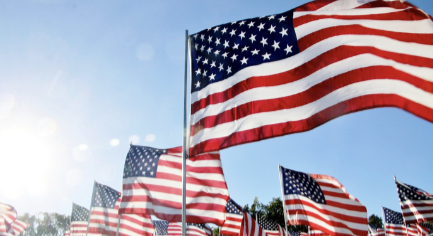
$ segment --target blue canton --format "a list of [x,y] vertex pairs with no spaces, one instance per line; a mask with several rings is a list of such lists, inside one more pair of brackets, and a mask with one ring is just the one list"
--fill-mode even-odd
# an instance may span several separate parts
[[284,192],[285,195],[294,194],[301,195],[308,198],[316,203],[322,204],[326,204],[325,197],[320,187],[316,181],[312,179],[310,175],[304,173],[291,170],[280,167],[282,176]]
[[289,235],[294,236],[300,236],[300,232],[298,231],[294,231],[288,230]]
[[404,225],[404,222],[402,213],[391,210],[387,208],[383,207],[383,209],[384,219],[385,223],[394,224]]
[[274,222],[269,221],[260,216],[256,217],[258,218],[257,221],[258,223],[263,229],[271,231],[278,231],[278,225]]
[[399,195],[400,201],[411,200],[432,200],[433,198],[432,198],[428,196],[429,194],[423,190],[410,185],[399,183],[401,182],[396,182],[398,195]]
[[226,209],[227,213],[234,214],[242,215],[241,209],[242,209],[239,205],[230,198],[226,205]]
[[117,191],[109,187],[95,182],[94,191],[94,196],[93,203],[92,207],[100,207],[114,209],[115,207],[116,202],[120,197],[120,193]]
[[88,210],[85,208],[74,203],[73,204],[73,208],[71,216],[71,222],[78,221],[88,221],[89,217],[89,210]]
[[152,220],[154,226],[156,231],[156,235],[160,236],[164,235],[168,235],[167,228],[168,230],[169,221],[159,220]]
[[204,229],[204,224],[189,223],[187,223],[187,226],[194,226],[200,228],[200,229]]
[[226,79],[242,69],[251,66],[287,58],[299,53],[297,40],[293,25],[293,10],[280,14],[262,17],[246,19],[241,21],[224,24],[198,32],[197,34],[191,35],[192,73],[192,85],[191,92],[198,91],[210,84]]
[[159,159],[162,154],[166,154],[169,152],[165,149],[158,149],[150,147],[131,145],[130,149],[127,156],[125,163],[123,178],[134,177],[146,177],[155,178]]

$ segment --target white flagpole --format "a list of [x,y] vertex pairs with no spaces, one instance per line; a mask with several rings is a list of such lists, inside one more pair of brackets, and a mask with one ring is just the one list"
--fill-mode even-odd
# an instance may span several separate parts
[[118,223],[117,227],[116,236],[118,236],[118,235],[120,224],[121,215],[119,213],[118,219]]
[[283,213],[285,221],[285,225],[286,235],[288,235],[288,231],[287,220],[286,212],[284,204],[284,197],[283,186],[282,188],[283,182],[282,175],[280,165],[278,165],[278,169],[280,180],[280,185],[282,196],[281,202],[282,200]]
[[183,136],[182,167],[183,174],[182,179],[182,232],[182,236],[186,236],[186,159],[188,158],[187,151],[188,147],[187,146],[187,81],[188,49],[188,30],[186,30],[185,33],[185,61],[184,84],[184,106],[183,129]]
[[88,234],[90,221],[91,209],[93,205],[94,201],[95,193],[95,189],[96,181],[94,181],[94,184],[93,189],[91,202],[89,210],[89,215],[87,228],[86,235],[87,236]]

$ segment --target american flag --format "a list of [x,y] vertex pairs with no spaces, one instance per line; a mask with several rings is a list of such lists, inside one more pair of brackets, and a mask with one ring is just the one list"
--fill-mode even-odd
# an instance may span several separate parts
[[85,208],[74,203],[73,202],[73,207],[71,216],[70,235],[73,236],[86,235],[87,231],[88,224],[89,218],[89,212],[90,211]]
[[22,233],[28,226],[29,228],[29,224],[21,220],[17,219],[9,226],[8,233],[9,233],[13,235],[18,235]]
[[429,234],[430,233],[430,229],[422,225],[418,224],[416,224],[417,230],[418,231],[418,235],[423,236],[425,236]]
[[17,218],[17,212],[14,207],[11,206],[7,204],[1,203],[0,204],[0,219],[3,218],[4,220],[6,225],[9,225],[13,223]]
[[93,192],[92,206],[90,210],[90,220],[88,234],[91,235],[98,235],[102,234],[112,236],[116,236],[119,217],[118,212],[119,207],[120,203],[120,192],[117,191],[105,185],[100,184],[95,181],[94,185]]
[[368,228],[369,232],[368,232],[370,236],[385,236],[385,230],[381,228],[377,228],[377,227],[369,223],[368,226]]
[[253,218],[250,214],[244,211],[243,210],[243,215],[244,215],[241,229],[240,236],[266,236],[266,232],[263,229]]
[[410,185],[405,184],[400,182],[396,180],[397,191],[399,198],[404,220],[406,224],[412,224],[416,223],[421,222],[433,221],[433,196],[425,191]]
[[304,232],[296,231],[294,231],[288,230],[288,235],[291,236],[309,236],[309,234]]
[[382,206],[382,210],[383,212],[385,225],[386,235],[397,236],[403,235],[407,235],[406,229],[403,218],[402,213],[394,211],[390,209],[383,207]]
[[231,235],[238,236],[240,232],[243,219],[243,217],[242,208],[235,202],[231,199],[227,202],[226,209],[227,213],[226,214],[226,219],[221,229],[221,234],[224,235]]
[[152,220],[152,222],[154,226],[156,235],[159,236],[163,236],[168,235],[168,227],[169,223],[168,221],[160,220]]
[[348,193],[343,186],[334,178],[328,175],[308,174],[284,168],[280,165],[280,174],[281,186],[284,199],[284,205],[287,216],[287,224],[298,225],[306,225],[310,226],[311,230],[319,230],[328,235],[367,235],[368,231],[367,212],[365,206],[354,197]]
[[263,229],[266,233],[267,236],[286,236],[285,229],[284,229],[278,224],[274,222],[272,222],[260,216],[256,216],[257,222]]
[[287,134],[310,130],[330,120],[342,115],[371,108],[388,106],[401,108],[429,121],[433,121],[433,84],[431,78],[433,74],[433,24],[428,15],[405,1],[365,0],[317,0],[280,14],[242,20],[220,25],[206,29],[190,36],[192,64],[190,155],[223,149],[232,146]]
[[[158,218],[172,222],[182,222],[182,147],[167,149],[159,149],[141,146],[132,145],[125,162],[123,181],[123,196],[119,211],[122,214],[147,214],[154,215]],[[206,153],[187,160],[187,167],[186,190],[187,194],[186,211],[187,217],[186,221],[192,223],[212,223],[218,225],[222,225],[225,219],[225,207],[229,198],[228,191],[223,172],[219,153]]]

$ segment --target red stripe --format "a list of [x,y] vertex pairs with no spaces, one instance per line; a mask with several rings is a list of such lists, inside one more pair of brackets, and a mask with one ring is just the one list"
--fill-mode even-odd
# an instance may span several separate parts
[[[327,235],[340,236],[344,236],[363,235],[367,235],[369,231],[365,230],[366,231],[360,230],[350,229],[352,232],[352,234],[339,233],[332,231],[329,230],[320,225],[313,223],[315,222],[311,222],[304,220],[297,220],[298,223],[297,224],[303,225],[307,225],[311,227],[311,229],[315,230],[319,230],[323,232],[323,233]],[[334,222],[330,222],[330,225],[336,227],[343,227],[347,229],[347,226]]]
[[336,1],[338,0],[323,0],[321,1],[313,1],[300,6],[295,9],[295,11],[315,11],[327,5]]
[[407,4],[407,2],[394,1],[390,2],[380,1],[374,1],[362,5],[358,7],[357,8],[357,9],[366,8],[371,8],[384,7],[388,7],[398,9],[404,9],[410,7],[414,7],[413,5],[409,4]]

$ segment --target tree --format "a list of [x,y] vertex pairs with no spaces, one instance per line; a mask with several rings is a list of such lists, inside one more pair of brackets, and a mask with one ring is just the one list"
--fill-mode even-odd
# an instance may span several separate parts
[[28,236],[38,236],[53,235],[63,236],[65,231],[69,229],[70,223],[70,216],[65,215],[61,215],[57,213],[43,213],[38,213],[35,215],[30,215],[28,212],[18,218],[29,224],[29,227],[21,234]]
[[219,232],[219,227],[215,227],[217,228],[213,228],[213,232],[214,236],[219,236],[220,235]]
[[378,228],[382,228],[383,230],[383,225],[382,218],[374,214],[373,214],[369,216],[369,221],[368,219],[369,224],[371,224]]

